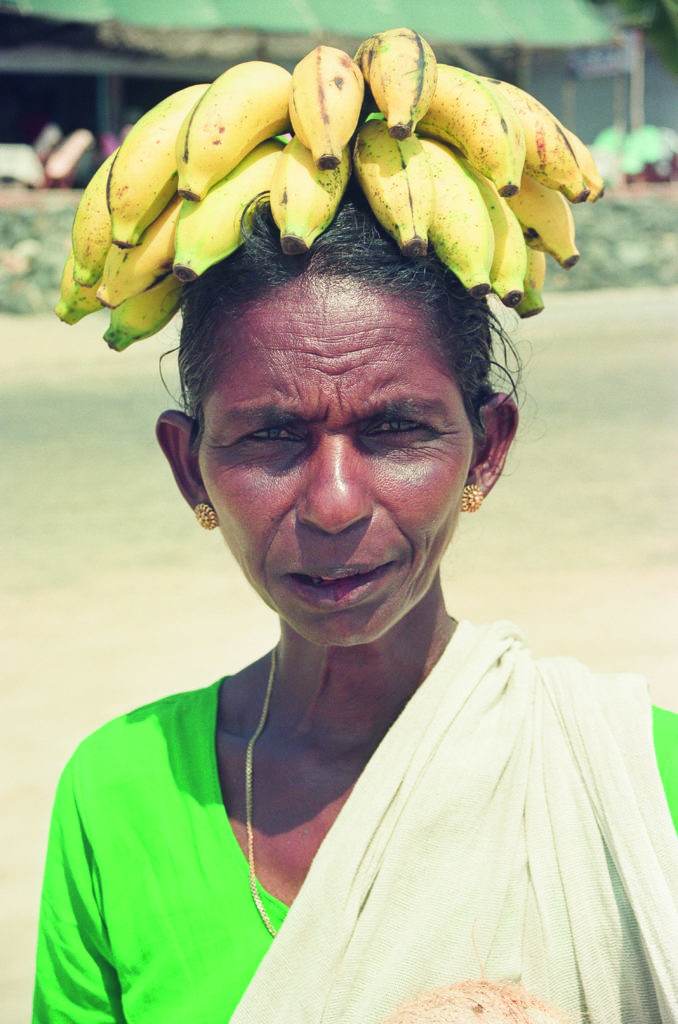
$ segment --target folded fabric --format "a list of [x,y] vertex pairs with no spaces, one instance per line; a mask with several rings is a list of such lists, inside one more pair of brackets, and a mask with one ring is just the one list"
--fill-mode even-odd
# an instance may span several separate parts
[[462,620],[436,665],[414,694],[377,748],[316,854],[302,888],[232,1016],[231,1024],[380,1024],[396,1007],[433,988],[475,978],[520,983],[531,993],[587,1024],[674,1024],[678,1017],[678,842],[654,756],[649,688],[645,678],[629,674],[598,674],[572,658],[534,658],[512,622],[478,626]]

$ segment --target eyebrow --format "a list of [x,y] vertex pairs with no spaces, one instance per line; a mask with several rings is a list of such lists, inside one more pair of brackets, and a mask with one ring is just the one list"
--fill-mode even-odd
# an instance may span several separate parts
[[[365,407],[363,414],[359,419],[372,419],[380,416],[390,418],[405,418],[412,419],[429,416],[445,416],[449,414],[446,404],[439,400],[403,397],[398,399],[394,399],[371,403]],[[220,419],[223,424],[234,423],[240,425],[250,425],[263,421],[273,426],[282,426],[292,423],[307,422],[307,420],[292,409],[269,403],[260,405],[232,409],[224,412]]]

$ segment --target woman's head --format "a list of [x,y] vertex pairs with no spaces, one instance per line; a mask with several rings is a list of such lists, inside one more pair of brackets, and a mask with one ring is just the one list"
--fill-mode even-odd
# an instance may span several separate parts
[[[377,639],[424,598],[438,578],[440,560],[454,532],[464,485],[475,481],[487,494],[501,472],[518,421],[515,402],[492,389],[492,320],[485,301],[472,298],[434,256],[421,261],[406,261],[356,197],[346,200],[333,224],[305,256],[284,256],[266,206],[256,211],[245,246],[186,289],[179,360],[185,413],[165,412],[158,421],[158,438],[189,505],[208,500],[215,508],[223,536],[256,592],[296,631],[317,643],[354,644]],[[381,578],[337,602],[318,603],[321,588],[306,587],[291,574],[329,575],[346,566],[370,567],[389,563]]]

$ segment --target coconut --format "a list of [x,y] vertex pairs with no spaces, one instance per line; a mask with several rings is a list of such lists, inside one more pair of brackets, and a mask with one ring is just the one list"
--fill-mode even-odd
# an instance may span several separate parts
[[583,1024],[581,1022],[527,992],[522,986],[507,982],[494,982],[480,978],[479,980],[467,980],[422,993],[400,1006],[384,1020],[381,1024]]

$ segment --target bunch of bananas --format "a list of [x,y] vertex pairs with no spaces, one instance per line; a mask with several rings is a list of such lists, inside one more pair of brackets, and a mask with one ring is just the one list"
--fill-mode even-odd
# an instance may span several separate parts
[[376,219],[393,237],[406,258],[422,257],[429,247],[475,297],[492,293],[523,317],[540,313],[547,254],[567,270],[579,259],[569,203],[597,200],[604,185],[589,151],[549,110],[521,88],[438,62],[428,42],[409,28],[377,33],[360,46],[354,58],[334,47],[319,45],[299,62],[292,73],[270,62],[251,61],[229,68],[210,85],[194,85],[175,92],[145,114],[92,178],[81,199],[73,224],[72,250],[64,269],[57,315],[69,324],[106,305],[112,312],[104,339],[117,352],[163,328],[179,308],[182,287],[241,246],[244,214],[261,198],[268,199],[285,254],[305,253],[334,218],[353,170]]

